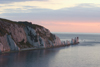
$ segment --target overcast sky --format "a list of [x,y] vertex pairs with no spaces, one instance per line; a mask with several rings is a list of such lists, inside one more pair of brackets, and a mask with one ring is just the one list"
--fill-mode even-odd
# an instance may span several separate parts
[[89,1],[85,0],[0,0],[0,17],[3,18],[4,18],[16,21],[29,21],[33,23],[41,25],[47,28],[52,32],[72,32],[89,33],[100,33],[100,12],[99,14],[100,10],[100,0],[87,0]]

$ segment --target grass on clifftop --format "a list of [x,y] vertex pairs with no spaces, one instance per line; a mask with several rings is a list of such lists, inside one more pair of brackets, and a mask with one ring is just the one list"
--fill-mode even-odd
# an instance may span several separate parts
[[18,23],[22,25],[32,27],[30,28],[36,29],[36,27],[42,28],[44,27],[36,24],[32,24],[31,22],[25,21],[19,21]]
[[36,24],[34,24],[30,23],[32,22],[24,21],[17,21],[19,22],[15,21],[9,20],[8,19],[0,18],[1,21],[10,23],[15,24],[17,24],[26,26],[33,27],[31,28],[36,29],[36,27],[42,28],[44,27]]
[[0,20],[5,22],[12,23],[12,24],[17,22],[6,19],[0,18]]
[[[0,18],[1,21],[6,22],[13,24],[16,24],[24,26],[28,26],[34,29],[39,28],[41,29],[45,27],[35,24],[30,23],[32,22],[24,21],[17,21],[19,22],[9,20],[7,19]],[[3,29],[1,26],[0,29],[0,36],[2,36],[6,34],[7,33],[8,33],[6,29]],[[37,31],[36,30],[37,34],[38,32],[41,37],[45,37],[46,36],[46,32],[44,30],[43,33],[41,31]],[[52,41],[56,38],[55,37],[54,35],[50,33],[50,37],[47,38],[51,41]]]

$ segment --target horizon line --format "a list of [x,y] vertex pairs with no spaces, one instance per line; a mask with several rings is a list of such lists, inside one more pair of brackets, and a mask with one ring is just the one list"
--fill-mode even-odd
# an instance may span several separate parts
[[54,33],[61,34],[59,33],[64,34],[100,34],[100,33],[87,33],[75,32],[51,32]]

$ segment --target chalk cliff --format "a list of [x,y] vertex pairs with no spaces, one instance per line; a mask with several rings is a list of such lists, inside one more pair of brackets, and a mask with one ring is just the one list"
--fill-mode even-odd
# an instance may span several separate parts
[[45,48],[57,46],[61,45],[61,41],[60,41],[59,37],[58,37],[50,32],[50,31],[42,26],[34,24],[33,24],[30,22],[24,21],[26,22],[22,21],[24,22],[18,21],[20,22],[12,21],[5,19],[0,18],[0,52],[4,52],[9,51],[7,52],[12,51],[16,51],[27,48]]

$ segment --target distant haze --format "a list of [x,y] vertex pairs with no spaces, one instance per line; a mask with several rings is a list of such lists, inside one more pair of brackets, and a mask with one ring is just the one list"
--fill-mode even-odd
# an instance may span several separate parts
[[33,24],[38,24],[43,26],[47,28],[52,32],[71,32],[88,33],[100,33],[100,0],[87,0],[89,1],[85,0],[0,0],[0,17],[3,18],[4,18],[16,21],[27,21],[35,23]]

